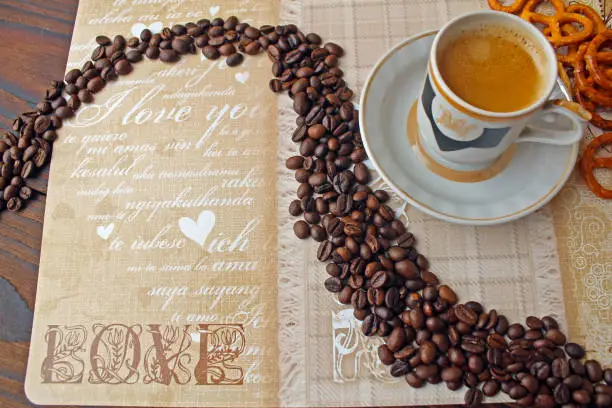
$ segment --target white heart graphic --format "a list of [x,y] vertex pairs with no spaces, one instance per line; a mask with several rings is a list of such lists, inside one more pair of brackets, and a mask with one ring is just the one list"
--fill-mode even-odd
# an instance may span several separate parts
[[211,6],[209,9],[210,15],[213,16],[214,16],[219,12],[220,8],[219,6]]
[[115,227],[114,223],[112,223],[106,226],[98,226],[97,228],[97,232],[98,236],[104,240],[107,240],[112,233]]
[[134,37],[139,37],[141,33],[143,30],[148,28],[153,34],[160,33],[163,27],[163,23],[161,22],[155,22],[151,24],[148,27],[146,24],[142,23],[138,23],[134,24],[131,29],[131,32]]
[[200,213],[198,217],[197,222],[190,218],[186,217],[179,218],[179,227],[182,233],[188,238],[195,242],[203,248],[204,244],[209,234],[214,227],[216,219],[213,212],[206,210]]
[[244,71],[246,72],[239,72],[235,74],[235,79],[239,82],[243,84],[245,84],[248,79],[250,74],[249,73],[249,72]]

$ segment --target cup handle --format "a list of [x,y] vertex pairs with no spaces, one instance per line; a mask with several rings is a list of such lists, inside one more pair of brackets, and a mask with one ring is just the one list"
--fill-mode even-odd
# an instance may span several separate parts
[[[577,142],[582,138],[587,122],[574,112],[556,105],[548,105],[535,114],[535,115],[527,125],[521,136],[517,139],[516,143],[528,142],[549,144],[554,145],[571,145]],[[562,129],[557,120],[557,116],[563,116],[571,121],[571,129]]]

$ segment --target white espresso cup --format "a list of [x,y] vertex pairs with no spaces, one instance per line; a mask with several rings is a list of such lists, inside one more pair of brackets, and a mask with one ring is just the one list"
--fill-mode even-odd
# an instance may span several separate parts
[[[555,86],[558,72],[555,52],[545,37],[531,24],[514,15],[493,11],[478,11],[458,17],[446,24],[437,34],[432,47],[424,86],[418,100],[417,117],[419,142],[425,153],[441,165],[455,171],[478,171],[493,165],[513,144],[526,142],[556,145],[569,145],[580,141],[587,123],[575,113],[567,109],[547,103]],[[442,54],[451,42],[464,32],[477,29],[483,26],[505,29],[524,37],[543,79],[540,89],[533,91],[538,93],[536,102],[526,108],[511,112],[492,112],[475,107],[458,97],[446,84],[440,72],[438,63]]]

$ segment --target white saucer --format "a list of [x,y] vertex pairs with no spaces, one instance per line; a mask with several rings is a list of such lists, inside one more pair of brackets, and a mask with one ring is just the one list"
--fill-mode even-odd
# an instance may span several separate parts
[[429,53],[435,34],[434,30],[411,37],[396,46],[378,61],[365,84],[360,103],[360,123],[363,141],[369,157],[378,172],[393,189],[415,207],[437,218],[455,223],[473,225],[489,225],[503,223],[523,217],[548,203],[565,183],[575,165],[579,145],[559,146],[531,143],[519,143],[511,161],[503,171],[486,181],[474,182],[456,182],[439,176],[428,169],[417,155],[409,142],[407,131],[408,114],[421,89],[424,80]]

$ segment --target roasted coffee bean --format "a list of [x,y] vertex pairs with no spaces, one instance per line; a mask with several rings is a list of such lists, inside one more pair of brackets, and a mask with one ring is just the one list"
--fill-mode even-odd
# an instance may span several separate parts
[[484,352],[485,348],[484,340],[478,337],[470,335],[466,335],[462,337],[461,346],[462,349],[470,353],[479,354]]
[[335,293],[339,292],[343,287],[342,281],[336,277],[331,277],[327,279],[326,279],[324,283],[325,288],[329,291]]
[[366,308],[367,309],[354,309],[354,313],[353,314],[356,319],[360,321],[362,321],[370,314],[371,314],[370,310]]
[[155,60],[159,58],[160,56],[160,49],[157,47],[148,47],[145,52],[146,57],[150,59]]
[[319,186],[326,182],[327,180],[327,176],[326,174],[322,172],[317,172],[319,173],[314,173],[309,177],[308,182],[310,185],[315,186]]
[[584,364],[586,372],[588,379],[592,382],[598,382],[602,380],[603,376],[603,371],[598,361],[592,360],[587,360]]
[[[293,133],[292,140],[294,142],[299,142],[305,139],[307,135],[307,127],[304,123],[302,125],[296,128]],[[280,87],[280,82],[277,80],[273,80],[271,81],[276,81],[279,85]]]
[[416,367],[414,371],[418,378],[422,379],[423,380],[427,380],[437,375],[439,371],[439,368],[435,365],[429,365],[421,364]]
[[221,55],[218,49],[215,47],[211,45],[206,45],[208,46],[204,46],[202,50],[202,55],[203,53],[204,57],[210,60],[214,60],[218,59]]
[[301,204],[300,200],[296,200],[292,201],[289,207],[289,211],[290,215],[295,216],[299,216],[302,212]]
[[300,200],[301,209],[305,212],[313,212],[315,208],[314,207],[314,200],[310,197],[306,197]]
[[458,319],[463,322],[471,326],[476,324],[478,316],[477,313],[466,305],[457,305],[455,308],[455,313]]
[[397,241],[398,245],[402,247],[403,248],[409,248],[413,246],[415,242],[415,239],[413,234],[408,232],[400,236]]
[[525,334],[525,330],[523,326],[518,323],[516,323],[509,326],[507,334],[510,339],[516,339],[520,338]]
[[612,368],[609,368],[605,370],[603,374],[603,378],[606,384],[608,385],[612,385]]
[[437,289],[435,287],[429,286],[423,290],[423,298],[428,301],[432,302],[437,299],[438,295]]
[[240,53],[235,53],[229,56],[228,56],[226,60],[226,64],[231,67],[234,67],[239,65],[243,62],[244,58],[244,55]]
[[[37,117],[34,123],[34,131],[39,134],[41,134],[45,132],[50,126],[51,125],[51,121],[49,117],[45,115],[42,115]],[[50,105],[49,108],[51,108]]]
[[344,223],[339,220],[340,219],[334,217],[334,218],[330,219],[330,220],[326,228],[328,234],[333,237],[337,237],[343,234],[344,228]]
[[295,235],[300,239],[304,239],[309,237],[310,235],[310,229],[309,224],[304,221],[300,220],[296,222],[295,221],[294,227],[293,227]]
[[425,315],[424,315],[422,310],[420,309],[412,309],[409,313],[410,321],[412,325],[415,329],[422,329],[425,325]]
[[568,355],[573,358],[580,359],[585,356],[585,352],[583,348],[579,345],[575,343],[567,343],[565,346],[565,350]]
[[[368,306],[366,291],[360,287],[363,286],[363,276],[358,276],[352,275],[348,281],[348,285],[355,290],[352,295],[351,300],[351,304],[354,309],[364,309]],[[359,280],[361,281],[356,284],[354,282],[358,281]]]
[[437,349],[434,343],[430,341],[425,341],[420,345],[419,354],[420,352],[421,361],[425,364],[429,364],[434,361],[436,357]]
[[317,142],[313,139],[309,138],[305,138],[300,144],[300,154],[304,156],[312,156],[314,153],[317,146]]
[[463,352],[459,348],[453,347],[449,349],[448,354],[451,363],[457,366],[463,366],[466,362],[465,356]]
[[327,239],[327,234],[324,228],[319,225],[312,225],[311,228],[311,235],[313,239],[317,242],[321,242]]
[[460,368],[459,368],[455,366],[451,366],[446,368],[442,370],[441,375],[442,380],[446,382],[457,382],[461,381],[463,374]]
[[539,389],[539,383],[537,379],[533,376],[529,374],[524,374],[526,375],[521,376],[520,381],[521,386],[522,386],[526,389],[528,393],[535,394],[536,394]]
[[390,309],[395,310],[401,307],[403,303],[401,299],[400,300],[399,289],[396,287],[391,287],[386,291],[385,298],[385,302],[386,306]]
[[503,336],[499,334],[495,333],[491,333],[487,338],[487,343],[490,348],[496,348],[505,349],[506,347],[506,342]]
[[351,287],[347,286],[344,286],[340,292],[338,294],[338,301],[343,304],[348,305],[351,303],[351,299],[354,291]]
[[131,63],[126,59],[122,59],[122,60],[117,61],[114,66],[115,72],[119,75],[126,75],[132,72],[133,68]]
[[492,397],[498,394],[500,390],[500,386],[498,382],[495,380],[489,380],[484,383],[484,384],[482,388],[483,394],[488,397]]
[[505,335],[507,332],[509,328],[509,323],[506,317],[502,315],[501,314],[498,318],[497,324],[495,326],[495,330],[498,334]]
[[564,384],[558,384],[560,385],[556,386],[553,392],[553,396],[556,403],[560,405],[564,405],[570,402],[571,398],[571,392],[569,388]]
[[307,114],[311,106],[311,102],[305,92],[300,92],[294,95],[293,107],[296,113],[303,116]]
[[545,337],[550,340],[557,345],[561,346],[565,344],[566,342],[566,337],[560,330],[556,329],[551,329],[546,332]]
[[317,257],[319,261],[323,262],[327,261],[330,257],[333,251],[333,244],[329,241],[324,241],[319,245],[317,253]]
[[76,81],[82,74],[80,70],[75,68],[67,72],[64,79],[66,83],[70,84],[74,84]]
[[23,201],[28,200],[31,198],[32,194],[33,193],[31,188],[27,186],[22,186],[19,190],[19,196]]
[[408,280],[413,280],[419,278],[419,272],[417,267],[412,261],[408,260],[402,260],[404,261],[397,262],[394,267],[396,273],[397,273],[404,278]]
[[353,174],[349,171],[342,171],[335,176],[333,181],[333,185],[336,191],[341,194],[345,194],[349,192],[353,184],[354,178]]
[[[458,299],[456,294],[449,286],[445,285],[441,285],[438,290],[439,297],[448,303],[453,304],[457,303]],[[429,284],[436,284],[437,279],[433,280],[431,278]],[[421,274],[421,278],[427,282],[427,281],[423,276],[423,271]]]
[[608,394],[597,394],[596,396],[595,394],[593,401],[596,407],[600,408],[612,406],[612,396]]
[[70,108],[66,106],[61,106],[55,110],[55,114],[61,119],[65,119],[70,118],[74,115],[74,111]]
[[406,343],[406,339],[405,332],[404,328],[400,326],[394,328],[389,336],[386,341],[388,347],[391,352],[396,352],[403,348]]
[[335,55],[338,57],[342,57],[344,55],[344,51],[342,47],[332,42],[329,42],[324,45],[324,47],[330,54]]
[[381,320],[385,321],[389,321],[395,317],[395,314],[390,309],[385,306],[378,306],[374,308],[374,312],[379,316]]
[[394,354],[389,348],[386,344],[383,344],[379,346],[378,351],[378,356],[381,362],[386,365],[390,365],[394,363],[396,359],[394,356]]
[[586,372],[586,369],[584,365],[580,360],[574,359],[570,359],[569,361],[570,371],[575,374],[577,374],[581,376],[585,376]]
[[546,316],[541,319],[543,325],[546,330],[557,329],[559,328],[558,322],[552,317],[550,316]]
[[554,360],[551,366],[553,376],[562,379],[567,378],[570,374],[570,369],[568,361],[562,357]]
[[365,164],[361,163],[357,163],[355,166],[354,170],[355,180],[359,183],[363,184],[367,184],[369,182],[370,178],[370,173],[368,169]]
[[310,224],[318,224],[320,221],[320,216],[317,212],[313,211],[308,211],[310,212],[305,212],[304,217],[305,221],[309,223]]
[[178,53],[175,50],[171,49],[161,49],[159,57],[162,62],[172,63],[178,61],[180,57]]
[[399,360],[394,362],[391,366],[390,373],[393,377],[401,377],[407,375],[411,370],[410,365],[403,361]]
[[341,269],[338,265],[338,264],[333,263],[329,263],[326,267],[326,270],[329,275],[333,277],[339,277],[341,273]]
[[13,197],[6,201],[6,209],[10,212],[15,212],[19,211],[22,207],[23,206],[23,202],[21,198],[17,197]]
[[286,167],[291,170],[296,170],[303,167],[304,159],[302,156],[292,156],[286,160]]
[[482,391],[477,388],[471,388],[465,393],[464,400],[466,406],[471,408],[480,406],[482,404],[483,396]]
[[534,329],[539,330],[543,328],[544,327],[542,321],[538,318],[534,316],[528,316],[526,320],[526,324],[530,329]]
[[575,390],[581,388],[583,384],[583,378],[577,375],[573,374],[563,380],[563,383],[568,386],[571,390]]
[[347,194],[340,194],[337,198],[336,202],[337,210],[339,215],[344,215],[350,213],[352,209],[353,205],[353,203],[352,196]]
[[378,328],[378,318],[375,314],[370,314],[363,320],[361,328],[362,329],[362,333],[367,336],[371,336],[375,334],[377,332]]

